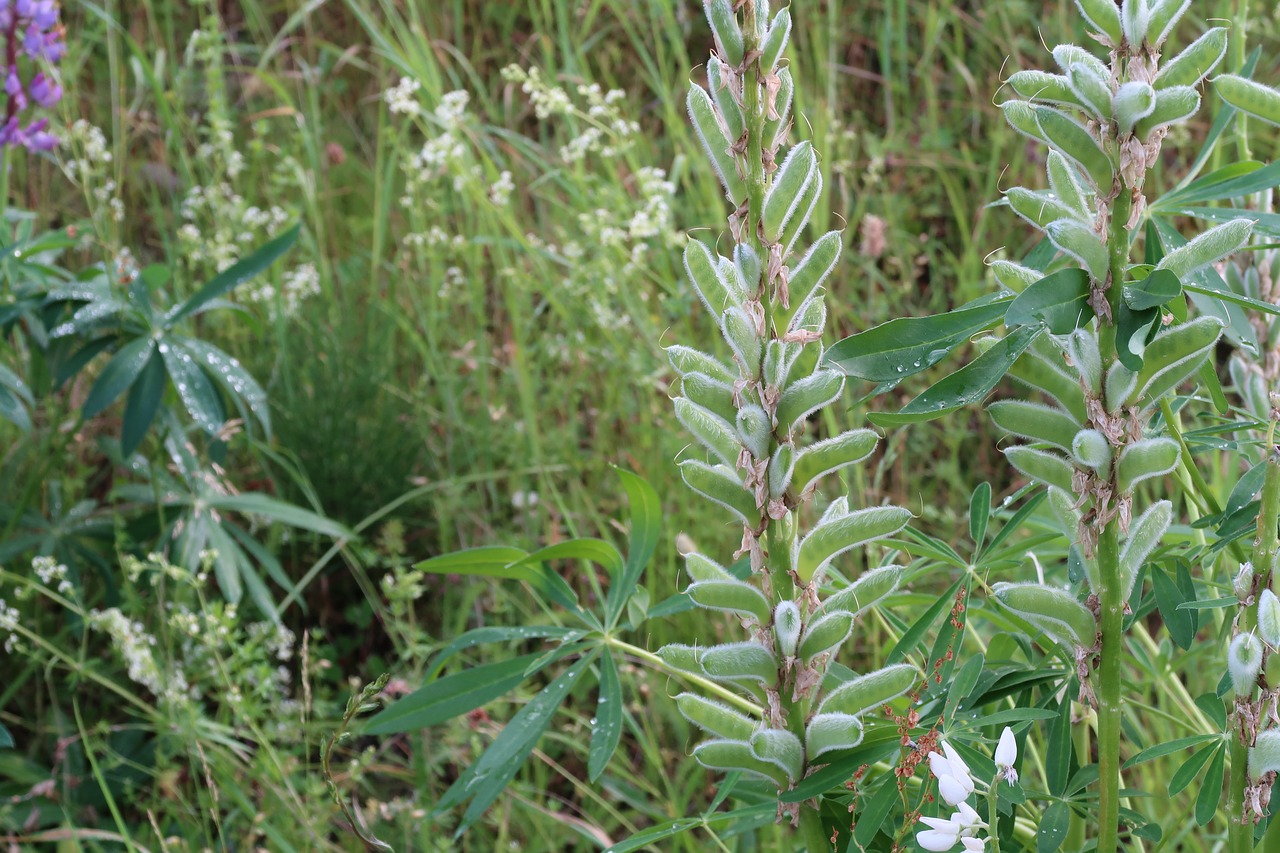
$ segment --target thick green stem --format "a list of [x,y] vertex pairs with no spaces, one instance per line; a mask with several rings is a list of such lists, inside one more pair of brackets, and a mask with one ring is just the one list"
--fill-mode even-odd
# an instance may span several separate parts
[[999,816],[998,809],[998,793],[999,779],[992,782],[988,795],[988,814],[987,819],[988,829],[987,836],[989,843],[987,849],[988,853],[1000,853],[1000,842],[997,828]]
[[[1090,738],[1089,734],[1090,730],[1086,720],[1081,720],[1080,724],[1071,726],[1072,740],[1078,763],[1082,767],[1087,766],[1091,761]],[[1081,851],[1085,845],[1085,834],[1086,822],[1073,808],[1070,813],[1068,832],[1064,847],[1068,851]],[[1086,712],[1088,707],[1073,705],[1073,711],[1078,707],[1083,707]]]
[[1121,786],[1120,767],[1121,703],[1121,665],[1123,661],[1123,594],[1118,555],[1117,524],[1114,520],[1106,525],[1100,537],[1097,555],[1101,584],[1098,594],[1101,606],[1101,661],[1098,670],[1098,742],[1100,785],[1098,853],[1114,853],[1118,848],[1119,804]]

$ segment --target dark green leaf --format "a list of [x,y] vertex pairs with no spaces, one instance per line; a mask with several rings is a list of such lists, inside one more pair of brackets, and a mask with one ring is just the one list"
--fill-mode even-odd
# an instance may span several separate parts
[[1061,796],[1070,774],[1073,753],[1071,735],[1071,699],[1064,696],[1059,705],[1059,712],[1049,726],[1045,760],[1046,782],[1049,792]]
[[1130,308],[1137,311],[1163,306],[1182,293],[1181,283],[1176,274],[1168,270],[1156,269],[1141,281],[1124,284],[1122,291],[1123,302]]
[[131,456],[144,439],[160,405],[166,383],[166,376],[162,356],[153,352],[141,373],[129,390],[124,413],[121,438],[121,453],[126,458]]
[[1041,326],[1018,327],[970,363],[942,379],[910,402],[898,413],[874,413],[867,416],[874,423],[881,426],[896,426],[935,419],[986,397],[1018,358],[1043,330]]
[[1135,765],[1186,750],[1204,743],[1221,739],[1221,735],[1215,734],[1200,734],[1164,742],[1152,746],[1142,750],[1124,762],[1122,767],[1126,769]]
[[619,468],[615,468],[627,494],[630,510],[630,536],[627,555],[622,575],[610,586],[606,606],[606,625],[610,628],[614,627],[625,609],[626,604],[639,582],[644,569],[655,552],[661,531],[661,503],[655,491],[644,479],[629,471]]
[[596,716],[593,722],[588,755],[588,772],[590,781],[595,782],[607,766],[618,746],[622,731],[623,715],[623,698],[615,664],[610,653],[606,651],[601,655]]
[[705,828],[713,829],[726,824],[744,824],[753,828],[773,822],[776,816],[776,802],[765,802],[730,811],[676,819],[658,824],[607,848],[603,853],[628,853],[651,847],[663,848],[656,844],[694,829]]
[[279,236],[269,241],[247,257],[239,261],[217,275],[185,302],[173,309],[166,318],[165,327],[170,327],[199,309],[206,303],[224,295],[242,283],[260,274],[291,247],[299,235],[301,225],[296,225]]
[[898,790],[895,778],[890,774],[885,774],[885,778],[860,813],[856,817],[850,849],[857,850],[864,849],[873,841],[892,811],[898,796]]
[[1175,207],[1213,201],[1219,201],[1236,199],[1277,186],[1280,182],[1280,161],[1265,166],[1257,161],[1244,161],[1231,164],[1209,173],[1178,190],[1173,191],[1158,199],[1153,205],[1153,209],[1162,212],[1169,212]]
[[1242,475],[1233,488],[1224,507],[1224,513],[1228,515],[1237,512],[1253,500],[1261,490],[1265,476],[1266,464],[1265,460],[1253,465],[1246,473]]
[[30,432],[32,424],[29,414],[20,400],[4,386],[0,386],[0,416],[14,423],[24,432]]
[[135,339],[125,344],[105,367],[92,388],[82,408],[83,417],[88,418],[96,416],[125,392],[133,383],[146,366],[155,347],[155,340],[149,336]]
[[1151,574],[1156,601],[1168,632],[1174,643],[1184,650],[1188,649],[1194,637],[1194,626],[1190,614],[1180,607],[1184,602],[1183,594],[1165,571],[1153,567]]
[[308,530],[337,539],[354,539],[354,534],[341,524],[289,503],[258,493],[244,493],[233,495],[220,495],[207,499],[207,503],[214,508],[226,511],[264,516],[269,519],[293,527]]
[[946,720],[952,720],[956,710],[962,702],[969,697],[977,683],[985,661],[984,655],[980,652],[968,657],[963,666],[959,667],[946,691],[946,700],[944,708],[944,716]]
[[169,339],[172,345],[186,351],[238,404],[242,401],[257,418],[269,436],[271,431],[269,406],[266,393],[253,377],[237,360],[215,346],[193,338],[173,336]]
[[425,679],[433,679],[447,661],[460,651],[484,644],[507,641],[552,638],[567,642],[582,637],[583,630],[557,626],[488,626],[470,630],[458,637],[434,655],[425,672]]
[[1181,611],[1190,611],[1210,609],[1218,609],[1236,606],[1240,603],[1235,596],[1228,596],[1211,599],[1197,600],[1185,600],[1177,605],[1177,609]]
[[1220,696],[1211,692],[1201,694],[1195,698],[1195,705],[1202,710],[1208,718],[1215,723],[1217,727],[1225,731],[1227,724],[1227,714],[1225,705]]
[[1032,284],[1014,299],[1009,306],[1005,321],[1009,327],[1045,324],[1053,334],[1065,335],[1092,319],[1093,312],[1088,303],[1090,280],[1088,273],[1080,269],[1068,268],[1049,275]]
[[1036,837],[1037,853],[1054,853],[1060,849],[1068,831],[1070,822],[1070,809],[1067,803],[1058,800],[1047,807],[1041,818]]
[[974,491],[971,496],[969,511],[969,524],[970,536],[975,545],[975,550],[980,551],[984,542],[991,510],[991,500],[992,490],[989,482],[982,482]]
[[1203,767],[1214,756],[1215,748],[1205,748],[1187,758],[1170,779],[1167,787],[1169,796],[1174,797],[1183,790],[1193,781]]
[[1215,749],[1215,754],[1209,765],[1208,771],[1196,799],[1195,808],[1196,824],[1202,827],[1207,825],[1213,818],[1217,811],[1221,798],[1224,781],[1224,768],[1226,751],[1225,744],[1219,744]]
[[1140,371],[1143,366],[1143,354],[1150,340],[1159,328],[1161,313],[1158,308],[1148,308],[1141,310],[1134,310],[1122,302],[1116,309],[1116,330],[1115,345],[1118,358],[1123,365],[1134,372]]
[[954,603],[954,599],[963,579],[957,579],[943,594],[942,593],[902,636],[890,652],[886,664],[896,663],[915,650],[922,641],[925,634],[944,612],[949,612]]
[[0,749],[10,749],[15,746],[15,742],[9,730],[2,724],[0,724]]
[[158,350],[163,357],[165,367],[174,384],[183,403],[196,425],[206,433],[213,435],[219,431],[226,419],[221,397],[206,373],[188,350],[174,346],[161,339]]

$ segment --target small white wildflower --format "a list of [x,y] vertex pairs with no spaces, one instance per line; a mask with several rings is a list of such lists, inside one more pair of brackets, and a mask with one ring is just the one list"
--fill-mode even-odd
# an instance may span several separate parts
[[532,491],[526,492],[522,490],[518,490],[512,494],[511,499],[512,506],[517,509],[530,509],[537,506],[540,500],[539,495],[536,491]]
[[386,102],[391,113],[396,114],[416,116],[420,114],[421,108],[417,95],[420,88],[420,81],[407,77],[402,77],[397,85],[385,91],[382,96]]
[[499,177],[489,188],[489,197],[494,204],[500,207],[505,207],[509,203],[511,195],[515,188],[511,172],[505,170],[500,173]]
[[1018,774],[1014,766],[1017,760],[1017,745],[1012,730],[1006,726],[1003,730],[994,754],[994,759],[998,772],[998,779],[1006,779],[1010,785],[1014,785],[1018,779]]

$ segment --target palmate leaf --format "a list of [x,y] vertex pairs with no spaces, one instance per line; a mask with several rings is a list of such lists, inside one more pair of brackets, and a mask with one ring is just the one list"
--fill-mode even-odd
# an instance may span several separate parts
[[172,381],[185,408],[197,426],[210,435],[216,434],[226,420],[226,415],[220,395],[203,368],[188,350],[171,346],[167,341],[162,339],[159,344],[159,352],[163,358],[164,366]]
[[629,501],[631,525],[628,552],[621,574],[610,587],[606,602],[606,627],[612,630],[625,610],[626,604],[637,588],[643,571],[655,552],[661,531],[661,504],[656,492],[644,479],[625,469],[616,468]]
[[258,420],[267,436],[271,434],[270,415],[266,393],[252,375],[234,358],[215,346],[199,340],[183,336],[172,335],[166,337],[170,346],[188,354],[230,395],[243,414],[245,406]]
[[92,388],[82,408],[82,416],[89,419],[100,413],[130,388],[146,366],[155,348],[155,340],[149,336],[142,336],[126,343],[107,364]]
[[163,360],[158,353],[152,352],[145,366],[129,390],[122,424],[121,443],[121,455],[126,458],[130,457],[145,437],[158,411],[166,384],[166,378]]

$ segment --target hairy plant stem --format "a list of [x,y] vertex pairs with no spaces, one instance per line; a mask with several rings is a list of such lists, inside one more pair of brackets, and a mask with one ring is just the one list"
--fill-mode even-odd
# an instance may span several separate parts
[[1109,853],[1118,849],[1120,775],[1121,693],[1121,666],[1123,654],[1123,606],[1119,560],[1117,524],[1114,520],[1106,525],[1099,540],[1097,556],[1101,586],[1099,593],[1101,605],[1100,625],[1102,638],[1098,696],[1098,748],[1100,777],[1099,836],[1097,850],[1101,853]]

